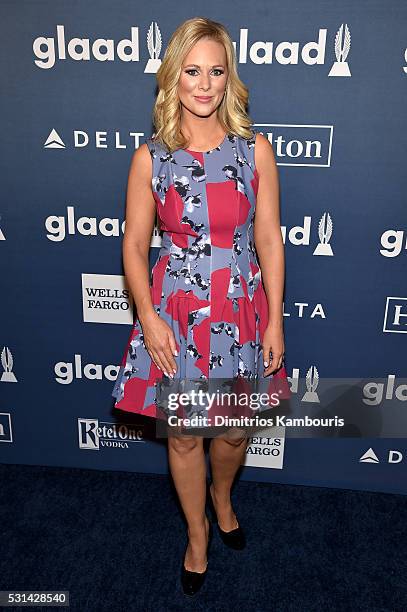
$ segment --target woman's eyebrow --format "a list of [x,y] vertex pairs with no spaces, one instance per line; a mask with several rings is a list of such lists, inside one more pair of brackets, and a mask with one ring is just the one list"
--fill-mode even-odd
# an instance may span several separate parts
[[[200,66],[196,64],[189,64],[185,66],[184,67],[184,68],[189,67],[195,67],[200,68]],[[216,64],[212,66],[211,67],[211,68],[220,67],[225,67],[221,64]]]

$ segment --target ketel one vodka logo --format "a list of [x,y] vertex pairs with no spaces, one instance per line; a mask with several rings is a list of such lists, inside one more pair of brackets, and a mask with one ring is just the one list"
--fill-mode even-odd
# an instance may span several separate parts
[[80,449],[99,450],[102,448],[111,448],[128,449],[130,442],[139,442],[144,443],[144,434],[142,429],[139,425],[135,425],[123,423],[111,423],[91,418],[78,418],[78,440]]
[[18,382],[12,370],[13,364],[13,358],[10,349],[4,346],[1,355],[1,361],[3,369],[4,370],[0,379],[1,382]]
[[347,24],[342,24],[337,33],[335,39],[335,53],[336,59],[328,75],[329,76],[343,76],[350,77],[351,73],[346,59],[349,53],[351,37]]
[[144,73],[156,73],[162,61],[159,58],[162,46],[162,39],[160,30],[156,22],[152,22],[149,28],[147,35],[147,46],[150,57],[147,63],[145,68]]
[[316,247],[313,253],[315,255],[333,256],[332,246],[328,243],[331,238],[333,225],[331,217],[326,211],[321,218],[319,222],[318,229],[318,234],[320,242]]
[[308,402],[319,403],[320,401],[316,390],[318,386],[319,380],[319,374],[317,369],[315,366],[311,366],[308,370],[306,376],[305,381],[307,389],[302,398],[301,401]]

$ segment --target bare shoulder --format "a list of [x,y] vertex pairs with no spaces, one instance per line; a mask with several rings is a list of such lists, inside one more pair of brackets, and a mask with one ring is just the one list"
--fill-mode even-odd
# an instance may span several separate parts
[[262,169],[271,167],[269,165],[276,165],[274,152],[271,144],[267,138],[263,134],[257,133],[255,141],[255,165],[260,175]]
[[136,177],[141,180],[151,181],[152,175],[152,161],[150,151],[147,144],[143,143],[135,150],[132,156],[131,160],[129,173],[132,177]]

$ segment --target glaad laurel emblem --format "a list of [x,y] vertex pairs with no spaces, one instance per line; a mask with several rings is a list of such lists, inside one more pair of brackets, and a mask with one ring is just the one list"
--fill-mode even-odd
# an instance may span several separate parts
[[345,28],[343,23],[337,32],[335,39],[335,50],[336,62],[334,62],[328,76],[343,76],[350,77],[351,73],[346,59],[350,49],[350,44],[351,38],[348,26],[345,24]]
[[319,397],[316,391],[319,381],[319,374],[317,368],[314,366],[312,366],[308,369],[305,380],[307,389],[300,401],[320,403]]
[[[161,35],[160,30],[156,22],[152,22],[149,28],[147,35],[147,46],[150,56],[145,68],[144,73],[156,73],[162,61],[159,58],[162,46],[162,39]],[[153,41],[155,36],[155,42]]]
[[1,355],[1,361],[4,371],[0,379],[0,382],[18,382],[12,370],[13,364],[13,358],[10,349],[4,346]]
[[318,229],[318,234],[320,242],[317,245],[312,255],[318,255],[333,256],[332,248],[329,242],[332,235],[332,229],[333,225],[331,217],[328,212],[325,212],[321,218],[319,222]]

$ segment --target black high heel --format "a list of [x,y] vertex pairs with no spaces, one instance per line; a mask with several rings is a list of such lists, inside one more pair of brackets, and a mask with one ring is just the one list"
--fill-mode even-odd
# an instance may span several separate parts
[[[181,582],[184,594],[190,596],[195,595],[199,590],[204,582],[207,572],[208,565],[208,561],[204,572],[197,572],[191,571],[186,569],[184,564],[185,556],[184,552],[184,557],[182,561],[181,574]],[[213,535],[213,530],[211,522],[209,521],[208,541],[207,548],[207,558],[208,560],[209,550]]]
[[246,540],[244,531],[240,525],[236,528],[232,530],[227,532],[221,529],[218,522],[217,516],[212,497],[210,490],[210,484],[212,483],[207,482],[207,500],[209,509],[212,516],[212,521],[217,525],[221,538],[225,545],[235,550],[241,550],[245,548],[246,544]]

